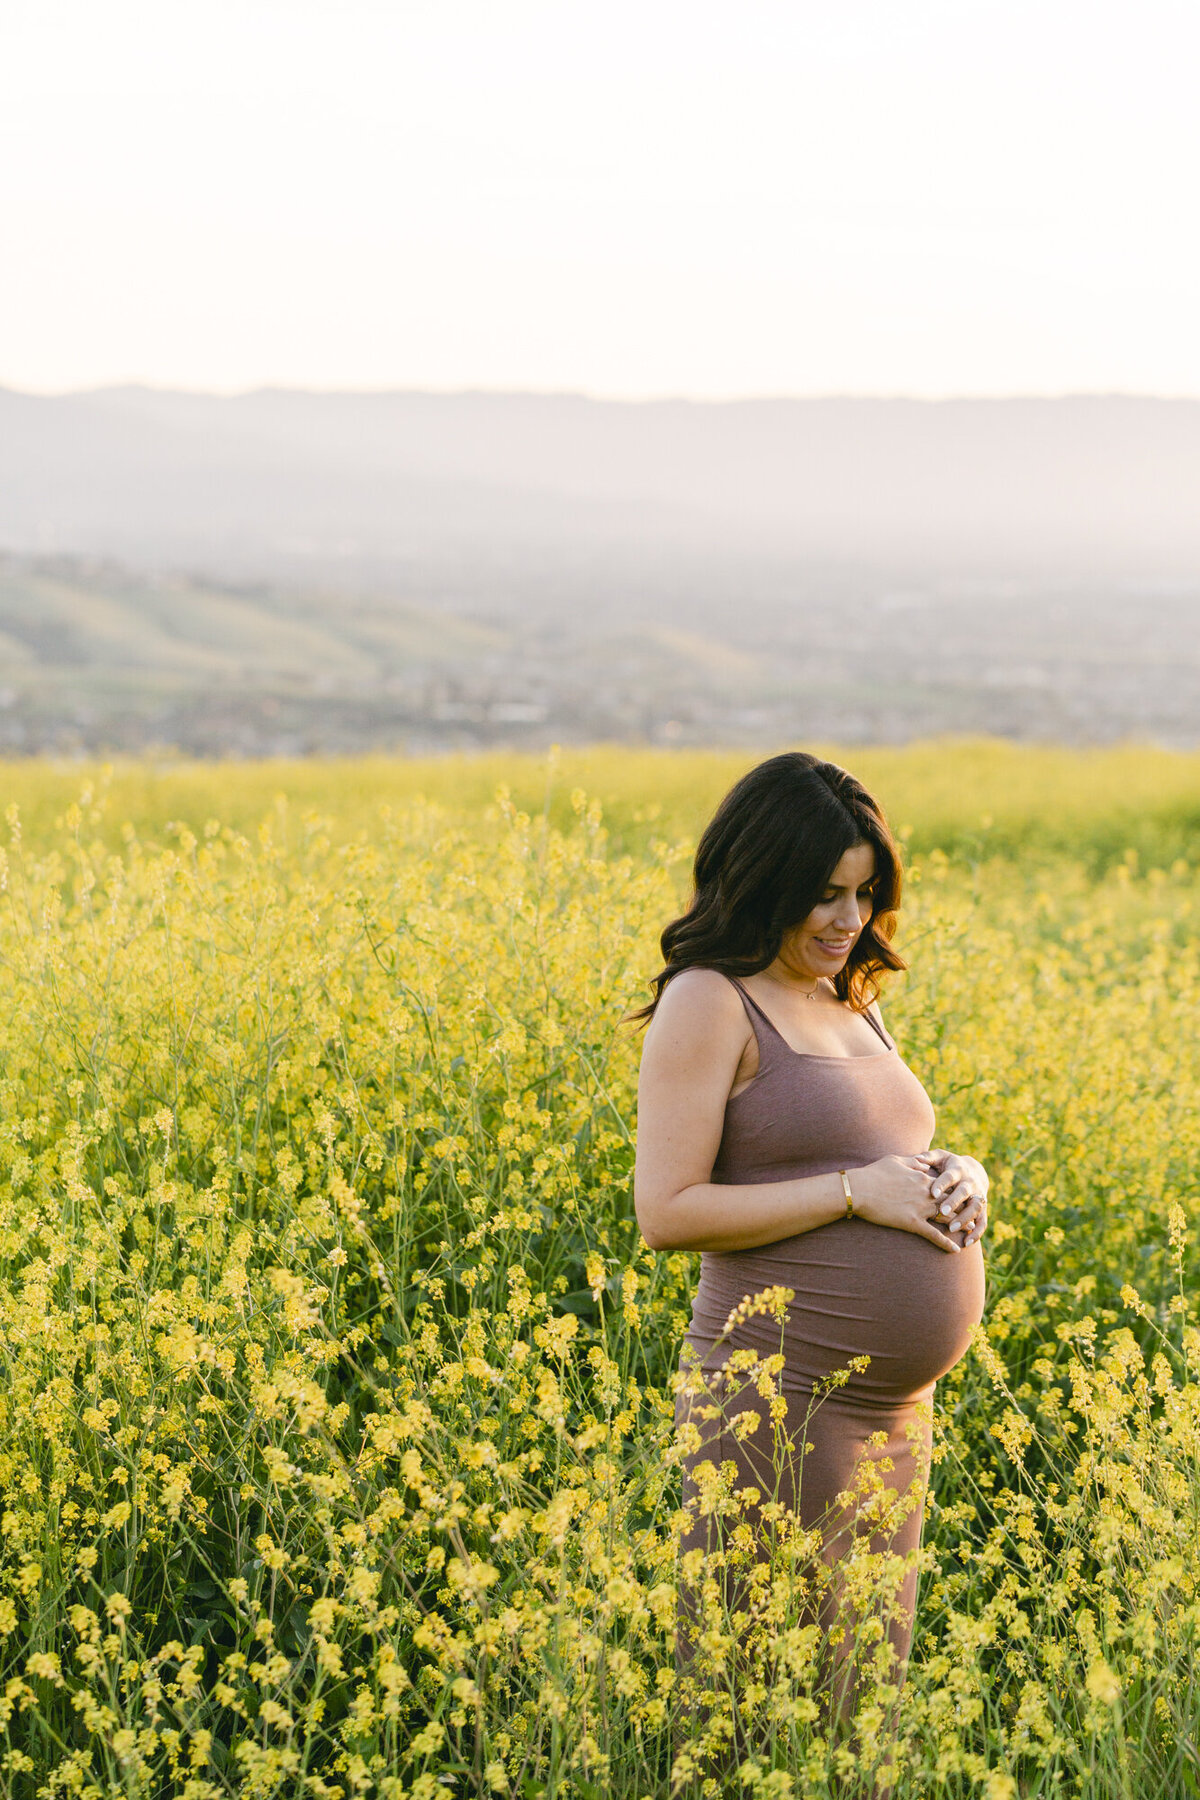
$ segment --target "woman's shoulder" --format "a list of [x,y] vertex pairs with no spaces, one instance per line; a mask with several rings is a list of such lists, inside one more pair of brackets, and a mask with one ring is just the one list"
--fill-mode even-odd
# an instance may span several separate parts
[[654,1017],[666,1017],[686,1026],[708,1027],[727,1020],[746,1019],[745,1010],[737,989],[730,978],[715,968],[692,966],[682,970],[670,977],[662,990]]
[[674,974],[663,988],[644,1041],[643,1065],[683,1084],[684,1089],[699,1095],[714,1081],[723,1100],[753,1032],[736,987],[716,969],[691,967]]

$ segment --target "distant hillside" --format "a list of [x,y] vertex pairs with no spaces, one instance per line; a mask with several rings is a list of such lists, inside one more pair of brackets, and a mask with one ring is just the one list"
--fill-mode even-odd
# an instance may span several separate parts
[[0,751],[178,748],[203,754],[447,748],[617,739],[748,745],[821,738],[897,741],[949,730],[1083,742],[1137,736],[1186,745],[1200,741],[1200,402],[1108,397],[927,402],[854,399],[615,403],[572,396],[256,393],[225,398],[128,387],[47,399],[0,390]]
[[0,555],[0,753],[141,751],[166,746],[201,755],[330,753],[379,748],[424,752],[509,743],[529,747],[610,740],[756,746],[822,740],[889,742],[960,732],[1102,743],[1129,736],[1186,746],[1200,742],[1200,583],[1176,590],[1142,583],[937,582],[905,587],[828,578],[774,607],[752,593],[718,602],[722,572],[705,571],[712,617],[702,620],[692,594],[683,595],[682,623],[670,623],[644,602],[641,618],[586,605],[486,622],[343,585],[299,588],[140,571],[109,559]]
[[507,644],[503,631],[406,606],[381,607],[350,593],[280,595],[265,589],[222,589],[187,576],[147,577],[118,564],[71,558],[26,559],[0,556],[0,655],[27,667],[34,662],[190,682],[259,682],[266,679],[323,685],[344,684],[375,685],[414,660],[433,658],[460,661]]
[[319,394],[273,390],[218,397],[126,387],[52,398],[0,390],[0,546],[27,553],[108,555],[146,566],[199,569],[226,580],[343,583],[440,610],[552,615],[574,605],[684,626],[740,597],[779,603],[852,570],[988,580],[1091,577],[1184,580],[1200,574],[1200,401],[1113,396],[927,401],[841,398],[629,403],[518,394]]

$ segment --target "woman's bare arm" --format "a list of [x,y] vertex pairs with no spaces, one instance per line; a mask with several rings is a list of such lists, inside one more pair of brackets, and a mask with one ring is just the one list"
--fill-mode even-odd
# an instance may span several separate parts
[[692,969],[675,976],[665,989],[645,1036],[639,1081],[634,1203],[642,1236],[650,1249],[727,1250],[754,1248],[829,1222],[845,1213],[845,1197],[838,1174],[761,1184],[717,1185],[709,1180],[723,1130],[724,1110],[751,1028],[737,991],[716,970]]

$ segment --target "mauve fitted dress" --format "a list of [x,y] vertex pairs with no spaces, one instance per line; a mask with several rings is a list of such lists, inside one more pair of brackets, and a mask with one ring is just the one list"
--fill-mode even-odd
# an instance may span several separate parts
[[[760,1558],[772,1528],[755,1507],[721,1520],[698,1510],[700,1487],[692,1476],[703,1461],[736,1463],[735,1489],[750,1484],[796,1513],[805,1531],[819,1525],[835,1578],[819,1609],[826,1627],[837,1614],[836,1564],[855,1533],[873,1549],[907,1554],[920,1544],[932,1435],[932,1402],[937,1379],[959,1361],[984,1310],[985,1278],[981,1244],[954,1253],[910,1232],[854,1217],[749,1249],[705,1252],[679,1367],[701,1363],[708,1393],[677,1395],[676,1426],[693,1422],[702,1442],[683,1456],[683,1504],[696,1513],[681,1541],[681,1551],[727,1543],[728,1527],[749,1518]],[[910,1155],[926,1150],[932,1141],[935,1112],[921,1083],[869,1013],[882,1045],[874,1054],[838,1057],[795,1052],[739,981],[734,980],[757,1036],[760,1071],[726,1104],[723,1134],[710,1179],[716,1184],[759,1184],[859,1168],[889,1154]],[[877,1470],[877,1485],[913,1497],[902,1522],[876,1511],[889,1530],[870,1529],[871,1509],[837,1500],[854,1486],[856,1461],[863,1456],[894,1464]],[[772,1385],[787,1403],[774,1452],[768,1398],[724,1362],[739,1347],[786,1358]],[[900,1680],[911,1643],[917,1580],[916,1562],[880,1607],[883,1628],[899,1659]],[[743,1320],[718,1344],[731,1311],[746,1297],[778,1284],[795,1290],[782,1323],[763,1313]],[[681,1577],[677,1666],[681,1674],[693,1668],[695,1595]],[[871,1361],[843,1384],[814,1396],[814,1384],[866,1353]],[[730,1422],[747,1410],[760,1416],[751,1436],[736,1434]],[[746,1587],[726,1573],[727,1605],[745,1604]],[[868,1448],[867,1439],[882,1430],[884,1445]]]

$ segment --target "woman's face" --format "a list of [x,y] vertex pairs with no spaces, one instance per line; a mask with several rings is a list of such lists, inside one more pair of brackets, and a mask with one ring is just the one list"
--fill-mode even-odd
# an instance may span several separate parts
[[835,977],[845,963],[854,944],[872,915],[876,852],[870,843],[859,843],[847,851],[839,861],[822,898],[801,924],[785,935],[778,959],[789,972],[801,977]]

